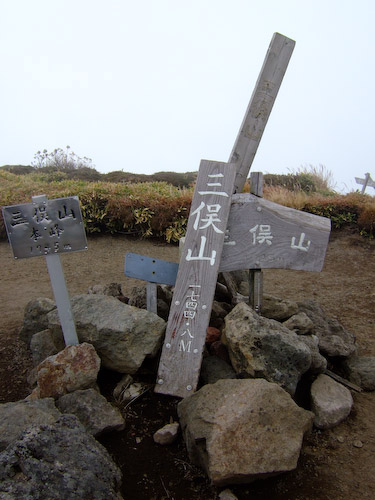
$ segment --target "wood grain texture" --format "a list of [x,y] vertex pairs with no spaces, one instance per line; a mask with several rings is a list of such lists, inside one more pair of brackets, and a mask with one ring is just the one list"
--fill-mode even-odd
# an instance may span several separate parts
[[186,238],[182,251],[178,273],[168,321],[165,340],[160,361],[155,392],[177,396],[185,397],[195,390],[198,382],[203,351],[215,290],[231,202],[231,197],[236,171],[235,166],[224,163],[203,160],[200,166],[187,228]]
[[220,271],[229,271],[245,269],[279,268],[286,269],[292,269],[318,272],[322,269],[329,238],[331,224],[329,219],[279,205],[254,195],[242,193],[232,196],[232,202],[228,224],[228,236],[224,245],[220,267]]
[[235,163],[237,168],[234,192],[241,193],[243,188],[270,114],[295,45],[294,41],[276,32],[272,39],[247,109],[236,140],[229,158],[229,163]]

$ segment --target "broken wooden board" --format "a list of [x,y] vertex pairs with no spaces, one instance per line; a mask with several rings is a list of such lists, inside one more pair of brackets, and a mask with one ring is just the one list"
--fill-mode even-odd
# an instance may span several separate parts
[[166,335],[160,361],[155,392],[182,397],[186,397],[196,389],[198,381],[207,328],[209,323],[229,213],[236,170],[234,166],[225,163],[202,160],[199,171],[188,222],[185,244],[183,248],[167,326]]
[[234,192],[241,193],[260,142],[274,103],[279,90],[290,59],[295,46],[295,41],[278,33],[274,33],[247,109],[228,162],[236,164],[237,172]]

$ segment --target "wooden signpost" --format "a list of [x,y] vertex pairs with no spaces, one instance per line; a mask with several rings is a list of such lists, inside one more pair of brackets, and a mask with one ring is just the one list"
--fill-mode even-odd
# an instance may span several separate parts
[[295,41],[276,33],[273,37],[228,163],[219,163],[202,161],[199,172],[190,215],[168,322],[165,341],[160,361],[155,392],[184,397],[195,391],[198,381],[203,349],[225,239],[232,193],[241,192],[245,182],[294,47]]
[[236,170],[233,166],[223,163],[203,160],[200,166],[189,218],[185,242],[180,261],[175,290],[172,301],[157,379],[156,392],[184,397],[194,391],[197,385],[206,333],[209,322],[230,208]]
[[75,345],[79,343],[76,331],[70,302],[59,254],[88,249],[78,197],[72,197],[48,200],[45,195],[32,197],[32,203],[23,204],[3,207],[3,216],[8,236],[15,258],[28,258],[40,256],[45,256],[47,266],[56,303],[66,345]]
[[363,179],[356,177],[355,176],[356,183],[361,185],[363,186],[361,192],[363,194],[365,193],[366,187],[373,187],[375,190],[375,183],[372,179],[369,173],[365,173],[365,178]]

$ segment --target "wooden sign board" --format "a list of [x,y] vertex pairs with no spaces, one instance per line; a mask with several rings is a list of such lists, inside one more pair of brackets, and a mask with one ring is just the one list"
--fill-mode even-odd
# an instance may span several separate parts
[[227,231],[220,267],[220,271],[230,271],[250,268],[255,269],[278,268],[320,272],[323,266],[324,260],[329,238],[331,225],[330,219],[286,207],[250,194],[243,193],[232,196],[232,202]]
[[160,361],[155,392],[183,397],[185,397],[195,390],[198,382],[204,344],[213,301],[231,202],[231,197],[236,171],[234,166],[221,162],[215,162],[203,160],[200,166],[188,223],[185,243],[182,253],[168,321],[165,340]]

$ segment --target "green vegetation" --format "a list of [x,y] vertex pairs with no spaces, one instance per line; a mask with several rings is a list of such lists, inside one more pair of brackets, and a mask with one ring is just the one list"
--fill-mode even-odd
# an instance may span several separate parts
[[[45,194],[50,198],[57,198],[76,195],[79,199],[87,233],[119,233],[145,238],[161,238],[169,242],[176,242],[185,234],[196,172],[181,174],[169,172],[161,172],[152,176],[131,174],[120,171],[100,175],[93,167],[77,162],[75,166],[56,167],[52,165],[24,167],[24,174],[21,166],[5,166],[0,169],[0,206],[31,202],[31,196]],[[375,236],[375,198],[358,192],[341,195],[334,192],[331,186],[330,175],[322,169],[309,168],[293,174],[283,175],[265,175],[264,198],[280,204],[330,218],[334,229],[350,226],[365,236],[372,238]],[[1,215],[0,214],[0,238],[7,237]],[[93,175],[96,171],[100,180],[95,180]],[[248,184],[244,190],[250,190]]]

